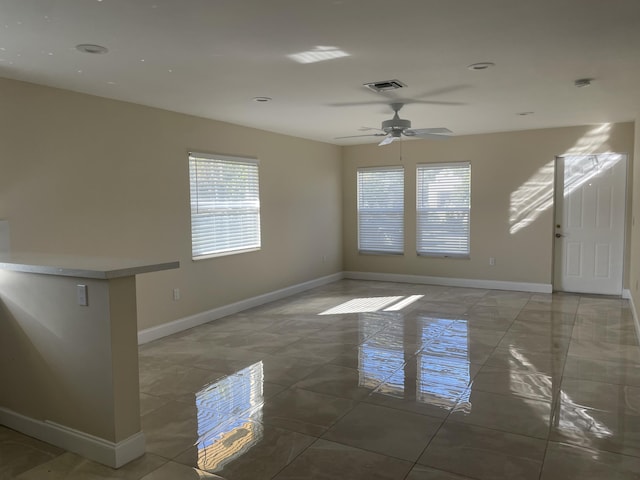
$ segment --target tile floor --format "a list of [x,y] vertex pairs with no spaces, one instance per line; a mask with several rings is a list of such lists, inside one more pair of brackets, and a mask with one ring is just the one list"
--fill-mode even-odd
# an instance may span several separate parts
[[147,455],[116,472],[0,426],[0,479],[204,479],[251,480],[338,479],[397,480],[532,479],[640,479],[640,348],[628,302],[616,298],[558,294],[550,295],[447,287],[344,280],[204,325],[140,347],[140,380],[142,421],[147,440]]

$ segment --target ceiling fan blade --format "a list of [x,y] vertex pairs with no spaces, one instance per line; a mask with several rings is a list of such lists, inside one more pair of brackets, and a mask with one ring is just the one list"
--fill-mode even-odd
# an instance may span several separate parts
[[339,102],[326,104],[329,106],[334,107],[356,106],[379,105],[390,105],[389,100],[406,105],[411,104],[425,104],[449,106],[455,106],[466,105],[466,103],[462,102],[427,100],[412,99],[408,98],[404,99],[391,99],[384,101],[373,101],[351,102]]
[[369,127],[363,126],[357,129],[360,131],[368,131],[372,130],[383,131],[379,128],[375,127]]
[[413,96],[418,99],[427,97],[431,97],[445,94],[455,92],[466,89],[470,88],[470,85],[464,84],[454,85],[428,91],[418,95]]
[[455,106],[466,105],[466,103],[462,102],[439,101],[424,100],[411,100],[406,103],[421,104],[441,105],[446,106]]
[[365,137],[382,136],[386,136],[386,134],[384,133],[375,133],[377,134],[372,134],[356,135],[346,136],[334,137],[334,139],[352,138],[361,137]]
[[409,138],[424,139],[436,139],[440,140],[452,138],[450,137],[452,136],[445,134],[421,133],[423,134],[417,134],[413,135],[413,134],[405,135],[409,137]]
[[352,102],[339,102],[326,104],[329,106],[335,107],[350,106],[373,105],[388,105],[389,101],[388,100],[384,101],[374,101]]
[[411,138],[424,139],[428,139],[443,140],[451,138],[452,137],[448,135],[438,134],[420,134],[422,135],[417,135]]
[[378,145],[379,146],[383,146],[391,143],[395,141],[395,140],[400,137],[387,136],[386,138],[381,141]]
[[453,132],[447,128],[441,127],[436,128],[412,129],[406,129],[403,133],[408,136],[419,136],[427,134],[444,135],[451,135]]

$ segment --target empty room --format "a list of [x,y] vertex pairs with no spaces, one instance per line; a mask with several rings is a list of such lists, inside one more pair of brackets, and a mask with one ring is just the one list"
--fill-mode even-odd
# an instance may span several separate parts
[[0,5],[0,479],[441,480],[639,479],[640,473],[640,169],[634,164],[640,131],[640,3],[634,0],[488,1],[349,0],[1,0]]

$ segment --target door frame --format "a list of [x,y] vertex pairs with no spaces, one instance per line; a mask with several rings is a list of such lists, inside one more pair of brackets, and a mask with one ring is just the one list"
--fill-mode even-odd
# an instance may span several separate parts
[[[555,236],[558,221],[557,214],[558,214],[559,196],[564,194],[564,168],[560,169],[559,166],[564,157],[578,154],[568,153],[554,156],[553,210],[553,222],[551,226],[552,258],[552,292],[564,292],[557,288],[558,269],[557,254],[558,243]],[[624,203],[622,251],[623,255],[622,264],[622,285],[621,298],[625,298],[625,292],[628,288],[624,285],[628,269],[628,237],[629,223],[628,214],[630,205],[629,192],[629,186],[630,154],[622,152],[599,152],[582,155],[602,155],[616,153],[625,157],[624,184]],[[582,292],[565,292],[579,294]],[[593,294],[584,294],[587,295],[595,295]]]

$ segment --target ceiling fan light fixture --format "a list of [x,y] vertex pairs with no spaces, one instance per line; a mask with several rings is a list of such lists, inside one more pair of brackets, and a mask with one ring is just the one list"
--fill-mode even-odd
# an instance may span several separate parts
[[474,71],[480,71],[488,69],[495,66],[495,64],[491,62],[479,62],[467,66],[468,69]]

